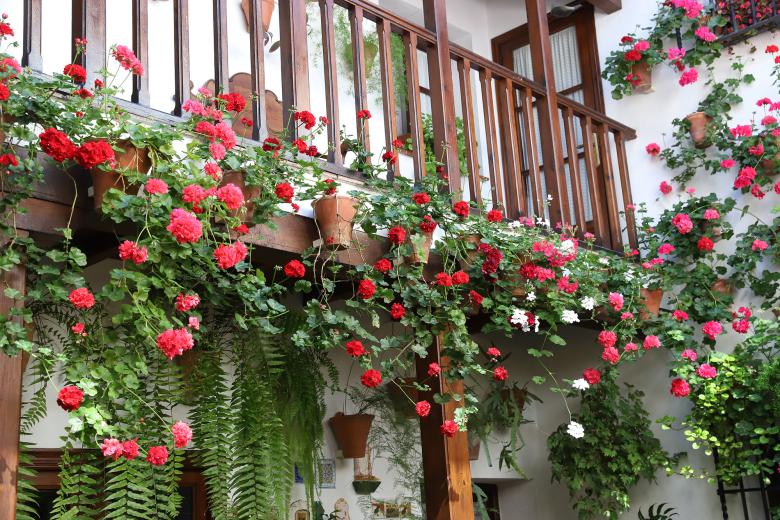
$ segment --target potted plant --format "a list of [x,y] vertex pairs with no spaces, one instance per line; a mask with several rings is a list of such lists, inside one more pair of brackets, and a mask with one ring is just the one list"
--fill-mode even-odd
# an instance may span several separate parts
[[665,55],[662,45],[662,39],[651,36],[644,39],[638,38],[634,33],[622,37],[620,44],[620,49],[614,51],[607,57],[605,68],[601,75],[613,86],[612,95],[613,99],[620,99],[626,95],[648,93],[652,91],[652,67],[664,61]]
[[371,495],[380,485],[382,481],[373,475],[372,456],[372,450],[369,446],[364,457],[354,459],[354,478],[352,484],[357,495]]

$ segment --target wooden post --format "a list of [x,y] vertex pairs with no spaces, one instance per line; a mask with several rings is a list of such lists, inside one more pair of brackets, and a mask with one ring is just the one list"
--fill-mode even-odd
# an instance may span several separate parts
[[[474,514],[467,432],[460,432],[450,439],[440,433],[440,427],[444,420],[453,419],[455,410],[462,404],[454,401],[439,406],[433,402],[433,394],[437,392],[463,394],[463,381],[449,382],[440,376],[430,385],[432,391],[420,393],[421,399],[427,399],[432,405],[431,411],[428,417],[420,419],[420,426],[426,511],[428,520],[459,520],[474,519]],[[436,362],[443,366],[447,366],[448,360],[441,356],[441,344],[443,339],[440,335],[429,349],[427,358],[417,360],[417,378],[421,382],[431,379],[427,374],[429,363]]]
[[552,226],[559,222],[570,222],[568,215],[563,214],[562,209],[563,199],[567,197],[561,133],[551,45],[547,17],[546,4],[545,0],[527,0],[526,5],[531,55],[534,80],[544,86],[544,96],[537,98],[537,107],[544,173],[546,182],[547,193],[553,197],[548,208]]
[[308,110],[310,105],[306,8],[306,0],[279,0],[280,47],[281,57],[283,120],[287,122],[291,137],[295,137],[295,124],[291,117],[291,109],[302,110]]
[[[149,69],[149,45],[148,31],[149,27],[148,12],[148,0],[133,0],[132,9],[132,20],[133,48],[136,55],[143,65],[147,72]],[[132,90],[131,101],[147,107],[150,103],[149,80],[148,73],[141,76],[132,75]]]
[[423,0],[425,27],[436,34],[436,45],[428,48],[427,53],[428,57],[431,98],[431,112],[434,135],[434,151],[436,159],[444,163],[444,170],[449,178],[450,193],[457,193],[461,191],[460,180],[460,170],[455,119],[456,120],[451,60],[448,33],[445,0]]
[[107,62],[106,49],[106,0],[72,0],[72,56],[76,55],[75,38],[87,38],[87,52],[81,54],[76,62],[83,66],[87,73],[87,84],[91,85],[105,67]]
[[23,44],[22,65],[37,71],[42,71],[42,57],[41,53],[42,45],[42,0],[24,0],[23,24],[24,28],[23,37]]
[[[19,442],[21,414],[23,358],[21,353],[12,358],[0,352],[0,519],[11,519],[16,518],[16,492],[19,458]],[[20,265],[0,277],[2,288],[9,287],[24,293],[25,285],[26,270],[24,265]],[[7,314],[14,306],[19,305],[19,301],[10,299],[4,296],[0,289],[0,313]]]

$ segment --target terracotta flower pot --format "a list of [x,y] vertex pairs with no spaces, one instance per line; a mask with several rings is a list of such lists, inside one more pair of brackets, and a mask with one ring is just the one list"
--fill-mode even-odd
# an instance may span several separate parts
[[703,112],[695,112],[685,117],[690,123],[690,135],[695,147],[701,149],[707,148],[711,144],[707,137],[707,129],[712,117]]
[[481,439],[475,436],[470,435],[468,436],[469,458],[470,461],[474,461],[479,459],[481,444]]
[[[233,184],[241,189],[245,201],[244,208],[244,215],[242,220],[245,222],[251,222],[255,206],[251,199],[255,198],[260,195],[260,187],[247,187],[245,181],[245,172],[241,171],[229,171],[224,173],[220,183],[220,187],[224,186],[228,184]],[[237,217],[241,211],[241,208],[234,210],[228,210],[232,217]]]
[[412,235],[407,236],[406,242],[412,246],[412,253],[404,259],[408,264],[427,264],[429,258],[431,246],[432,245],[433,233],[424,233],[424,232],[417,235],[423,237],[418,246],[411,240]]
[[152,166],[147,149],[134,147],[129,141],[120,141],[116,145],[124,151],[116,153],[116,164],[114,170],[102,170],[97,167],[90,169],[93,186],[93,197],[95,210],[100,212],[105,194],[109,189],[114,188],[126,193],[130,185],[123,175],[123,170],[134,170],[143,173],[147,172]]
[[638,78],[637,82],[632,83],[633,93],[638,94],[644,94],[652,91],[652,69],[646,61],[642,61],[635,63],[632,67],[632,75]]
[[663,290],[659,289],[651,290],[643,288],[640,291],[642,305],[646,308],[640,312],[641,319],[646,320],[651,316],[658,317],[663,296]]
[[[761,161],[759,168],[762,174],[769,177],[773,177],[780,174],[780,152],[771,157],[766,158]],[[780,145],[780,137],[775,138],[776,145]]]
[[466,271],[473,266],[479,256],[479,252],[476,248],[481,242],[482,236],[478,234],[469,234],[461,237],[462,241],[467,244],[472,244],[476,247],[473,249],[467,249],[465,258],[459,259],[459,263],[462,270]]
[[734,291],[734,286],[729,280],[723,279],[719,279],[711,285],[711,291],[726,295],[732,295]]
[[326,196],[314,201],[313,206],[321,237],[327,245],[342,249],[349,248],[352,241],[354,219],[356,214],[358,201],[352,197],[344,196]]
[[344,458],[360,458],[365,456],[368,436],[374,416],[370,414],[356,414],[348,415],[338,412],[328,422],[336,439],[337,444]]

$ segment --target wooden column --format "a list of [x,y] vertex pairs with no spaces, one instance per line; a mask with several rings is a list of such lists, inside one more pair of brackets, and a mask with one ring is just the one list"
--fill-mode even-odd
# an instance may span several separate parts
[[[142,63],[146,71],[149,71],[149,39],[148,0],[133,0],[132,9],[132,20],[133,48],[137,57]],[[149,81],[148,72],[141,76],[132,75],[132,90],[131,101],[147,107],[150,102]]]
[[265,95],[264,37],[265,33],[263,23],[262,0],[252,0],[249,4],[250,50],[251,85],[253,94],[252,105],[252,138],[256,140],[264,139],[268,134],[266,114]]
[[[16,518],[16,493],[17,473],[19,461],[19,444],[22,392],[22,382],[23,362],[21,353],[12,358],[0,352],[0,519],[10,519]],[[3,291],[7,286],[24,293],[26,269],[22,264],[0,277],[2,288],[0,292],[0,313],[6,315],[14,306],[19,304],[18,300],[11,300],[3,295]]]
[[[439,376],[433,383],[428,382],[431,392],[420,392],[420,398],[428,400],[432,405],[429,416],[420,420],[426,512],[427,520],[459,520],[474,519],[474,514],[467,432],[459,432],[452,438],[445,437],[440,431],[440,427],[444,420],[453,419],[455,410],[462,404],[457,402],[450,402],[440,406],[433,402],[433,394],[437,392],[463,394],[463,381],[448,382]],[[436,362],[443,366],[447,366],[448,360],[441,356],[441,347],[442,337],[437,337],[435,343],[429,348],[427,358],[417,360],[417,377],[420,382],[430,379],[427,373],[429,363]]]
[[87,84],[91,85],[101,70],[105,68],[107,62],[106,47],[106,0],[72,0],[72,56],[76,54],[75,38],[86,38],[88,42],[87,47],[87,52],[81,54],[76,62],[83,66],[87,73]]
[[538,113],[539,126],[543,163],[547,192],[553,199],[549,207],[550,218],[552,226],[561,221],[569,221],[568,216],[562,213],[562,198],[566,196],[565,170],[563,157],[562,140],[558,110],[557,93],[554,74],[553,56],[547,19],[546,2],[542,0],[527,0],[526,5],[532,64],[535,81],[544,86],[544,96],[537,99],[536,105]]
[[24,5],[23,24],[24,28],[23,39],[23,43],[22,66],[29,67],[37,71],[42,71],[42,57],[41,53],[42,45],[42,0],[25,0]]
[[291,116],[291,109],[308,110],[310,106],[307,37],[306,0],[279,0],[280,47],[281,57],[282,91],[283,117],[287,121],[291,136],[295,136],[295,126]]
[[423,0],[425,27],[436,34],[436,45],[428,49],[427,53],[428,57],[431,98],[431,111],[434,136],[434,151],[436,159],[444,163],[444,171],[449,175],[449,185],[451,193],[457,193],[461,191],[460,182],[460,170],[455,119],[455,108],[452,70],[448,34],[445,0]]

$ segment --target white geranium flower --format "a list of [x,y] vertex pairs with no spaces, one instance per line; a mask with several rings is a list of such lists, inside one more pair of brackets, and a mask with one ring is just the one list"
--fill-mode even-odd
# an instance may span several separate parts
[[577,312],[572,310],[564,310],[561,315],[561,319],[564,323],[571,324],[580,321]]
[[531,291],[533,292],[529,292],[526,297],[527,299],[527,300],[532,302],[536,300],[536,296],[535,292]]
[[603,265],[607,266],[610,264],[610,260],[609,259],[605,257],[601,257],[600,259],[599,257],[599,262]]
[[575,380],[572,383],[572,387],[577,390],[584,390],[582,391],[589,389],[590,385],[584,378],[580,378]]
[[571,239],[567,239],[562,241],[559,248],[560,253],[566,256],[574,254],[576,250],[575,247],[575,243]]
[[[531,326],[529,322],[530,321],[526,310],[517,308],[515,308],[510,318],[510,323],[515,326],[520,328],[524,332],[531,332]],[[534,332],[538,332],[540,320],[536,317],[534,325]]]
[[628,269],[624,275],[625,280],[630,282],[631,281],[635,279],[635,275],[636,275],[635,271],[631,269]]
[[595,306],[596,302],[594,298],[587,296],[581,300],[581,304],[584,309],[589,310],[593,310]]
[[567,433],[573,437],[573,438],[578,439],[583,438],[585,434],[584,428],[581,424],[571,420],[567,428]]
[[508,225],[509,227],[513,229],[521,227],[523,225],[517,220],[512,220]]

